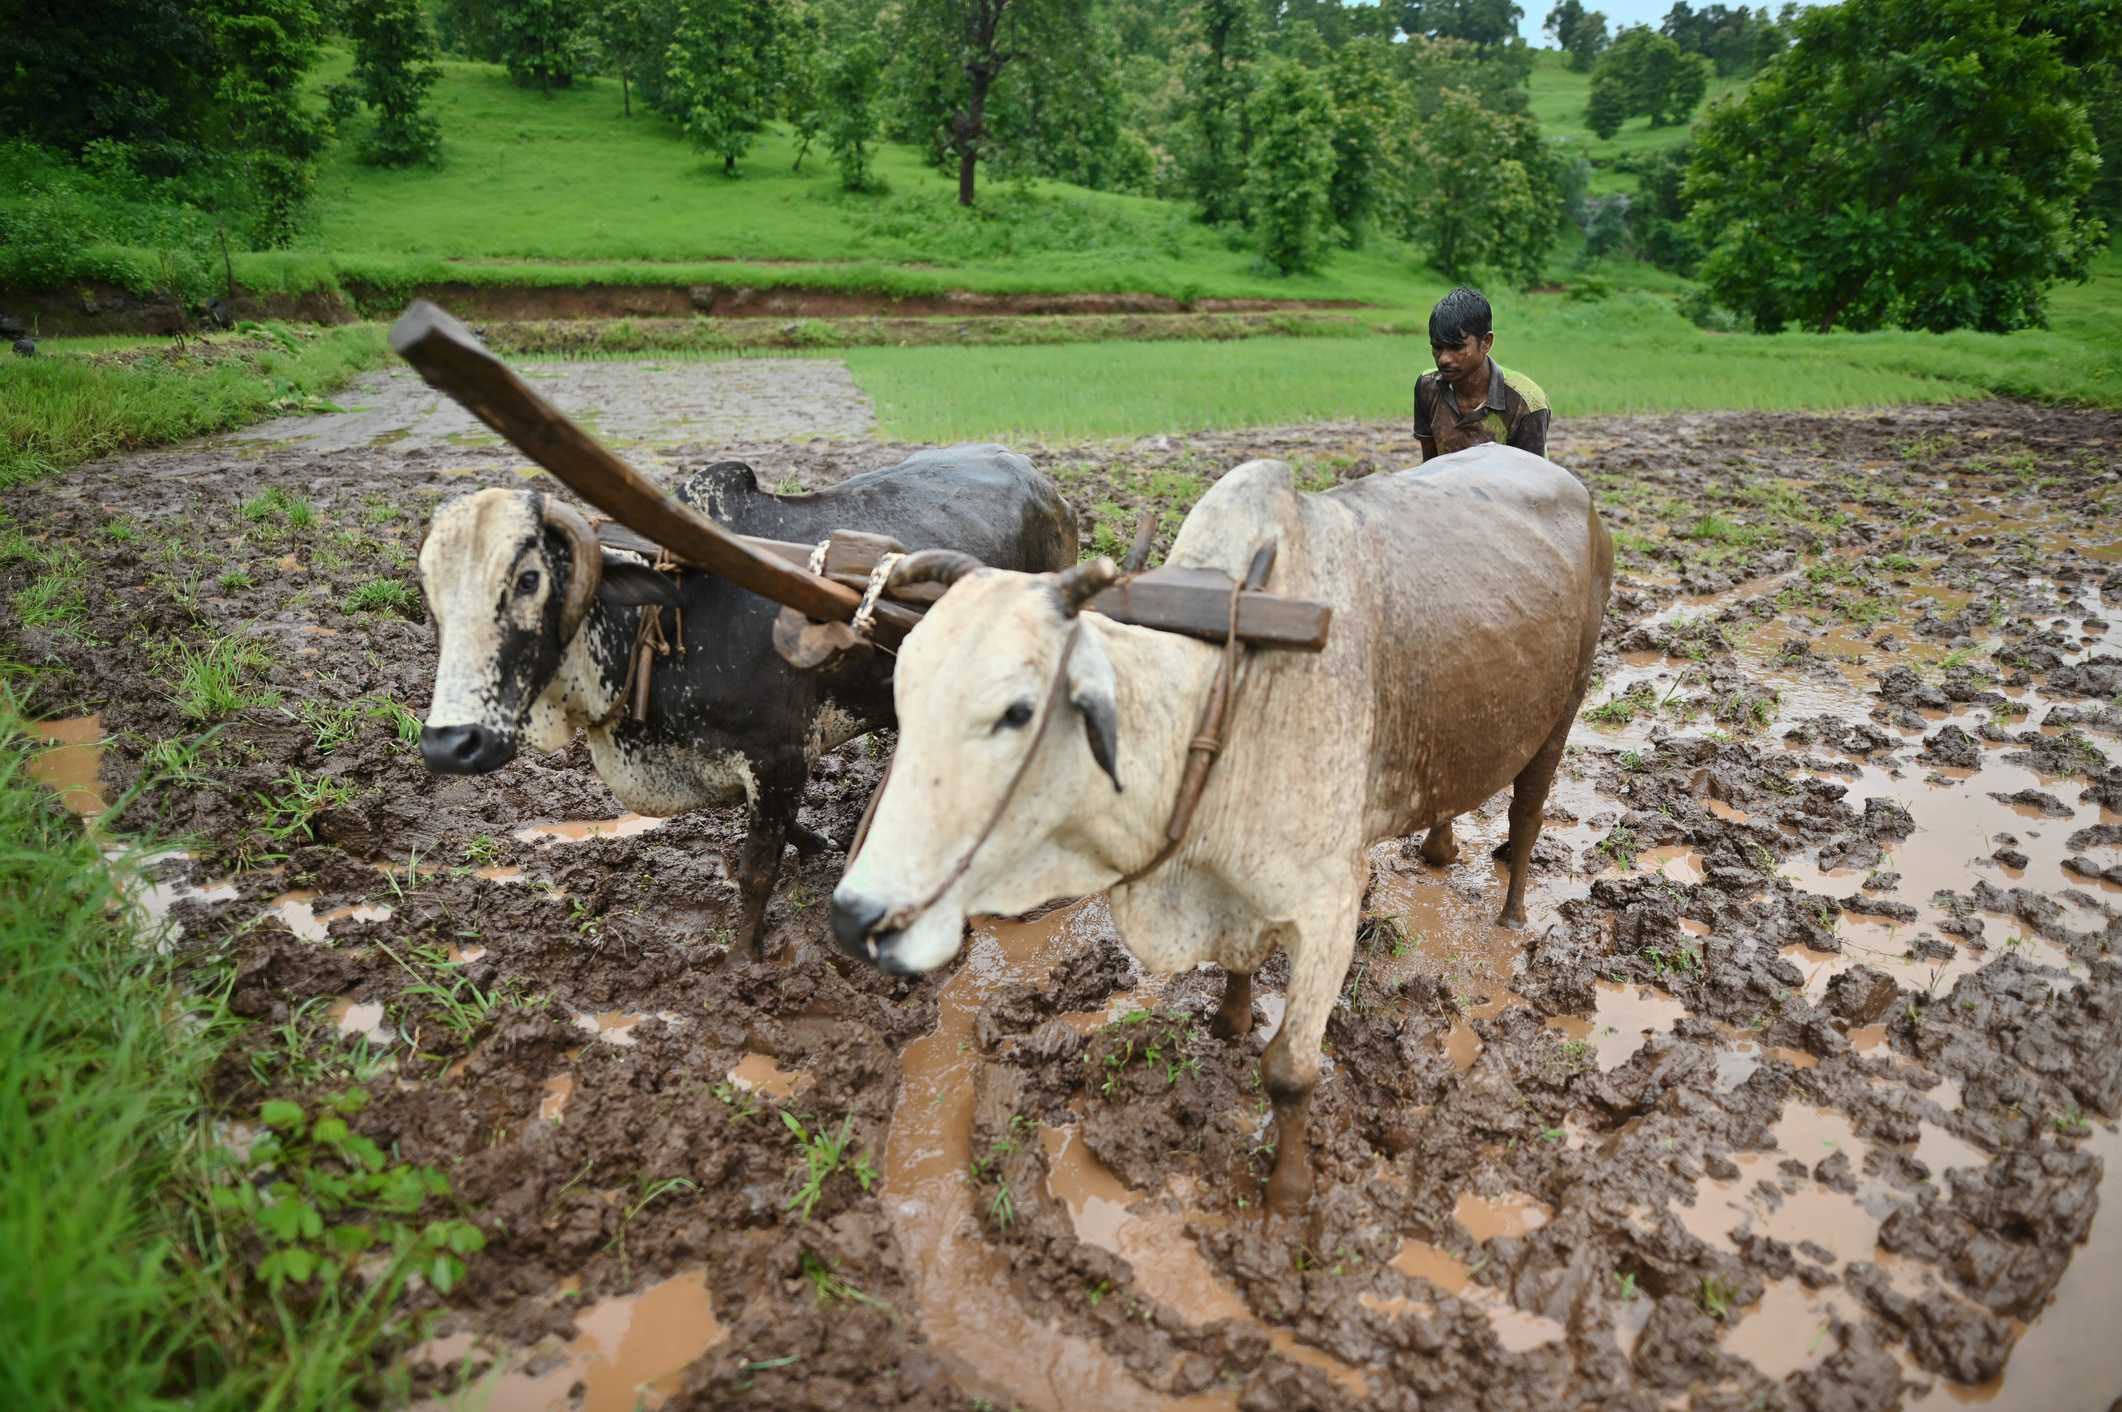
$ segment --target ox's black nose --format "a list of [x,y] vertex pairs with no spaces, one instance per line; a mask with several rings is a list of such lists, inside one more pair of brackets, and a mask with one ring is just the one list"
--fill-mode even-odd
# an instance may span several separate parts
[[835,892],[830,905],[830,920],[837,943],[849,954],[874,964],[878,964],[880,944],[895,933],[889,933],[882,937],[875,935],[875,929],[887,910],[884,904],[865,897],[848,897]]
[[424,761],[431,772],[446,774],[479,774],[489,772],[509,762],[516,753],[515,741],[479,724],[422,727],[421,748]]

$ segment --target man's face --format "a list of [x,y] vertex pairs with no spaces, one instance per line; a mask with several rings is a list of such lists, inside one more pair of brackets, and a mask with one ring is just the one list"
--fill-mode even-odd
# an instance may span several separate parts
[[1432,353],[1440,376],[1446,384],[1454,386],[1484,364],[1493,342],[1493,333],[1476,336],[1470,335],[1456,347],[1432,342]]

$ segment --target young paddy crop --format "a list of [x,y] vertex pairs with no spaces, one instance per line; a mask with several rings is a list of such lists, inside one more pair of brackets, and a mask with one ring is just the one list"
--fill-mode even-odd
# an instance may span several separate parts
[[[405,725],[427,696],[433,646],[415,602],[366,584],[410,584],[418,534],[437,498],[482,484],[542,487],[486,446],[257,441],[107,461],[13,489],[0,544],[0,624],[29,714],[58,724],[97,715],[101,771],[65,772],[19,746],[26,765],[90,808],[134,794],[103,835],[184,837],[194,856],[163,864],[180,931],[68,1014],[218,1017],[171,1069],[107,1068],[117,1093],[161,1094],[132,1128],[130,1168],[100,1150],[79,1157],[140,1182],[92,1194],[104,1245],[129,1259],[143,1240],[212,1251],[239,1298],[211,1305],[183,1283],[181,1262],[142,1285],[150,1309],[270,1311],[276,1297],[315,1376],[276,1375],[294,1403],[360,1397],[428,1406],[1452,1407],[1465,1391],[1699,1405],[2105,1409],[2121,1376],[2104,1291],[2122,1271],[2122,804],[2109,604],[2122,603],[2122,424],[2111,414],[1979,402],[1881,413],[1563,417],[1554,453],[1588,482],[1623,548],[1598,678],[1564,762],[1521,935],[1494,927],[1504,796],[1462,820],[1461,858],[1432,869],[1407,839],[1376,849],[1358,954],[1330,1029],[1312,1158],[1326,1185],[1312,1221],[1291,1228],[1261,1221],[1258,1184],[1273,1156],[1256,1064],[1280,1012],[1278,963],[1259,979],[1257,1029],[1236,1044],[1206,1038],[1216,977],[1142,975],[1119,948],[1102,898],[1019,919],[981,919],[958,966],[918,983],[841,967],[820,906],[837,854],[792,863],[769,913],[770,963],[722,974],[743,819],[718,810],[661,821],[622,814],[581,744],[490,776],[428,775]],[[1107,552],[1158,511],[1160,554],[1184,511],[1237,462],[1260,454],[1320,488],[1403,466],[1416,453],[1400,422],[1275,427],[1023,446],[1076,504],[1086,550]],[[808,488],[899,459],[911,446],[845,438],[644,440],[655,474],[740,455],[767,484]],[[294,1347],[241,1339],[181,1379],[157,1364],[136,1376],[173,1397],[265,1402],[243,1369],[295,1366]],[[881,774],[889,738],[827,756],[806,800],[806,821],[829,834],[851,825]],[[95,845],[20,783],[42,848],[95,875]],[[233,1234],[203,1247],[150,1199],[176,1175]],[[267,1222],[283,1199],[316,1204],[319,1232]],[[197,1168],[152,1155],[189,1133]],[[370,1243],[338,1254],[328,1233],[358,1225]]]

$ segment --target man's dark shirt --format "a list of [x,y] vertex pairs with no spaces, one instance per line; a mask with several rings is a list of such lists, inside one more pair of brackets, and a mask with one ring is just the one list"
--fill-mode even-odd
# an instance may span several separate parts
[[1488,363],[1489,389],[1486,401],[1469,412],[1460,413],[1453,390],[1434,371],[1422,375],[1416,384],[1413,429],[1418,438],[1433,442],[1439,455],[1497,441],[1544,457],[1550,418],[1549,402],[1543,390],[1527,376],[1501,367],[1491,358]]

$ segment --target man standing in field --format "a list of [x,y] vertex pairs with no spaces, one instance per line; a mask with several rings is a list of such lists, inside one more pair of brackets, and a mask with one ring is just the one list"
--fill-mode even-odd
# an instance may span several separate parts
[[1544,457],[1551,412],[1545,392],[1526,375],[1500,367],[1489,355],[1494,342],[1491,307],[1480,293],[1461,285],[1434,306],[1428,327],[1436,371],[1420,376],[1415,388],[1414,431],[1420,442],[1424,461],[1482,444],[1500,442]]
[[[1414,426],[1424,460],[1498,441],[1544,458],[1551,412],[1544,390],[1522,374],[1501,367],[1489,355],[1494,340],[1491,307],[1480,293],[1461,285],[1434,306],[1428,327],[1436,371],[1419,376],[1415,389]],[[1449,866],[1459,855],[1450,820],[1430,830],[1420,847],[1420,858],[1433,866]],[[1508,838],[1489,855],[1497,862],[1509,863]]]

